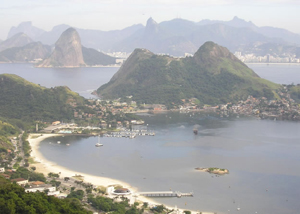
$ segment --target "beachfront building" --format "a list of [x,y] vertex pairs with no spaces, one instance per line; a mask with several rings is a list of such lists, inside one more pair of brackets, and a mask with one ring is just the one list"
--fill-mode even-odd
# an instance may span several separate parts
[[110,195],[112,194],[115,195],[130,195],[132,193],[129,189],[125,188],[122,188],[116,189],[112,186],[108,187],[107,186],[106,193]]
[[43,184],[41,185],[33,185],[28,188],[25,188],[25,192],[35,192],[40,191],[38,192],[43,192],[48,190],[48,191],[47,195],[51,195],[53,196],[61,194],[59,193],[61,192],[56,190],[56,189],[57,188],[50,185]]
[[17,178],[15,179],[11,179],[11,182],[17,182],[15,183],[21,186],[23,186],[27,184],[28,182],[29,181],[23,178]]
[[115,189],[112,193],[112,194],[117,195],[130,195],[131,193],[131,191],[129,189],[125,188],[121,188],[119,189]]

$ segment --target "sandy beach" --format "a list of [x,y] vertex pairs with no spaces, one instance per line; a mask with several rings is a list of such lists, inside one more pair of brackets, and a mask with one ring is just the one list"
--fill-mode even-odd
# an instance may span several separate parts
[[[43,173],[46,177],[49,172],[60,173],[60,177],[71,177],[77,175],[83,176],[83,180],[87,183],[91,183],[94,185],[107,187],[113,185],[120,185],[131,190],[134,193],[138,192],[138,189],[133,187],[129,184],[118,180],[105,177],[91,175],[89,174],[73,171],[66,168],[58,165],[55,163],[51,162],[43,157],[43,156],[39,151],[39,146],[40,142],[47,138],[57,136],[61,136],[64,134],[30,134],[28,138],[28,142],[29,142],[32,150],[31,152],[31,156],[36,163],[30,165],[36,167],[36,172]],[[136,201],[146,202],[151,206],[160,204],[146,197],[140,196],[133,196],[135,202]],[[183,209],[178,208],[178,213],[182,213]],[[170,207],[166,206],[166,207],[171,210],[175,207]],[[204,214],[210,214],[212,213],[206,212],[201,212]],[[192,211],[193,214],[197,213],[196,211]]]
[[[60,177],[71,177],[77,175],[83,176],[83,180],[87,183],[91,183],[96,186],[102,186],[107,187],[113,185],[120,185],[131,190],[134,193],[138,191],[137,188],[132,187],[130,184],[118,180],[105,177],[91,175],[89,174],[73,171],[66,168],[58,165],[55,163],[51,162],[43,157],[43,156],[39,151],[39,146],[40,142],[47,138],[57,136],[62,136],[62,134],[31,134],[28,138],[32,151],[31,152],[31,156],[36,163],[30,165],[36,167],[36,172],[43,173],[46,177],[49,172],[60,173]],[[138,196],[140,197],[133,197],[138,201],[147,202],[151,205],[159,204],[146,197]]]
[[112,185],[120,185],[126,188],[130,188],[132,190],[133,187],[126,183],[121,181],[105,177],[96,176],[79,172],[73,171],[66,168],[58,165],[45,159],[41,153],[39,151],[39,146],[40,142],[47,138],[57,136],[63,136],[60,134],[46,134],[38,135],[34,134],[36,135],[30,135],[28,139],[29,142],[32,149],[31,156],[34,160],[34,161],[38,163],[31,164],[36,167],[36,171],[45,174],[45,176],[50,172],[56,173],[60,173],[61,178],[62,177],[73,177],[71,176],[79,175],[83,176],[84,182],[91,183],[94,185],[99,186],[104,186],[106,187]]

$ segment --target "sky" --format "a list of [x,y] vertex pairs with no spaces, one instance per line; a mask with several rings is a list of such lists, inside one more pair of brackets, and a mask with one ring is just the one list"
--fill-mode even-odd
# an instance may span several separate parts
[[300,35],[300,0],[198,0],[52,0],[48,1],[44,0],[0,0],[0,39],[5,40],[9,31],[12,26],[18,26],[21,22],[28,21],[32,21],[33,26],[49,31],[55,26],[61,24],[67,24],[74,27],[87,29],[110,30],[122,29],[135,24],[141,24],[145,25],[148,18],[151,17],[158,23],[176,18],[180,18],[197,22],[206,19],[227,21],[236,16],[247,21],[251,21],[258,26],[270,26],[284,28]]

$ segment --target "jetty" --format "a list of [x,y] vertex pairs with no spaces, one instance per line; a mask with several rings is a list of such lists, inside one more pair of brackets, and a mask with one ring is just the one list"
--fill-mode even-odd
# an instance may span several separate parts
[[182,193],[178,191],[155,191],[153,192],[141,192],[135,193],[138,195],[148,197],[179,197],[177,198],[184,197],[193,197],[193,192],[187,193]]

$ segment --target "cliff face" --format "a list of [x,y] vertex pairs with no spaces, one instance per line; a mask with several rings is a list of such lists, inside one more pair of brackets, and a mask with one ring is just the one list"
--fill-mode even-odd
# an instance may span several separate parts
[[79,35],[75,29],[74,28],[70,28],[65,31],[62,34],[58,40],[55,44],[55,48],[49,58],[45,59],[42,63],[37,66],[39,67],[78,67],[85,66],[85,63],[83,59],[81,41]]

